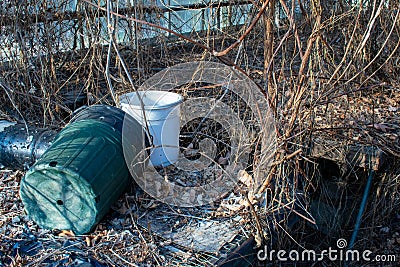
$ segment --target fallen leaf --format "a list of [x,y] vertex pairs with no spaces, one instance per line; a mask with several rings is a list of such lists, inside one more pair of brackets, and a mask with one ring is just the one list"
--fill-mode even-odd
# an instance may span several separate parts
[[91,245],[91,240],[89,236],[86,236],[85,239],[86,244],[89,248]]
[[254,182],[252,177],[248,172],[244,170],[240,170],[238,173],[238,177],[239,181],[246,185],[249,189],[253,184]]
[[255,236],[256,247],[258,248],[261,247],[262,243],[262,240],[258,232]]
[[73,231],[69,230],[61,230],[61,232],[57,235],[60,237],[75,237],[75,233],[74,235]]
[[229,163],[229,159],[225,157],[219,157],[218,162],[218,164],[223,165],[228,165]]

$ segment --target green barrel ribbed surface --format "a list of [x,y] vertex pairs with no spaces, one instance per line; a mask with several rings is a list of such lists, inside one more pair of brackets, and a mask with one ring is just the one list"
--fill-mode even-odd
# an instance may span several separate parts
[[[107,123],[91,119],[86,119],[74,122],[66,127],[59,133],[51,146],[26,174],[21,183],[20,195],[29,216],[41,227],[51,229],[65,229],[72,230],[76,234],[88,233],[102,218],[111,206],[128,187],[132,181],[128,168],[125,162],[122,144],[122,133]],[[141,128],[138,123],[134,128],[141,133]],[[142,140],[136,140],[137,147],[143,144]],[[136,147],[136,151],[131,151],[135,154],[142,148]],[[142,135],[138,134],[137,138],[142,139]]]

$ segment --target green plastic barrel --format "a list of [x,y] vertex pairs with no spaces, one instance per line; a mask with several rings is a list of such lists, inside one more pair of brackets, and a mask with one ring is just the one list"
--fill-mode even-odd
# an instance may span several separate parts
[[[42,156],[29,170],[21,181],[20,195],[29,216],[41,227],[51,229],[64,229],[71,230],[76,234],[82,234],[91,231],[107,212],[111,206],[129,186],[132,181],[124,153],[123,145],[122,124],[126,114],[108,107],[102,116],[90,116],[92,114],[101,113],[103,106],[99,108],[92,108],[92,112],[85,111],[89,116],[80,116],[80,120],[74,120],[59,133],[50,147]],[[142,127],[134,119],[129,119],[130,125],[129,147],[132,157],[130,163],[136,167],[136,174],[141,175],[145,163],[134,156],[144,149],[144,135]]]

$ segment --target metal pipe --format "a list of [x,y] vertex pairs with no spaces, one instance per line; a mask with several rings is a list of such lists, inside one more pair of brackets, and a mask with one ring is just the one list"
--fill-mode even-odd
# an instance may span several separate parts
[[25,125],[7,121],[1,119],[0,124],[0,168],[19,169],[23,170],[29,168],[47,149],[51,144],[52,141],[57,133],[57,131],[30,126],[27,132]]

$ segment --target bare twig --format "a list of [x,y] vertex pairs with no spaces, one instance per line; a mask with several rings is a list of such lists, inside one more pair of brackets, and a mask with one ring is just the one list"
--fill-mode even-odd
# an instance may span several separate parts
[[259,11],[248,28],[245,31],[238,39],[236,42],[235,42],[230,46],[224,50],[220,52],[213,51],[213,55],[219,57],[224,56],[239,45],[253,29],[261,17],[268,5],[270,0],[266,0],[261,7]]
[[23,122],[25,126],[25,130],[27,134],[28,137],[29,135],[29,130],[28,125],[25,119],[14,101],[11,95],[10,96],[10,92],[12,92],[12,89],[7,86],[4,82],[0,80],[0,86],[4,91],[9,99],[12,105],[17,112],[20,116],[23,121]]

